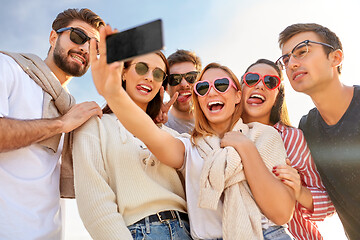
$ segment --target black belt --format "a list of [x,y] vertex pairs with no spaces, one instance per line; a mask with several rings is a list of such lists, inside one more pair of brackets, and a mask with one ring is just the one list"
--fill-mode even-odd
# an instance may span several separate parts
[[[181,220],[179,219],[178,218],[178,213],[182,221],[183,220],[188,221],[188,215],[185,213],[180,212],[172,210],[167,210],[169,211],[165,211],[159,212],[153,215],[148,216],[149,220],[150,223],[155,222],[163,222],[167,220],[171,220],[176,219]],[[142,219],[135,223],[133,224],[145,224],[145,218]]]

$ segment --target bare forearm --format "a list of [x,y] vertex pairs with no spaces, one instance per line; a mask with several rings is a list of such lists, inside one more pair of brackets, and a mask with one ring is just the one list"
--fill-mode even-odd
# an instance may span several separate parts
[[266,217],[267,217],[275,223],[281,225],[290,220],[294,209],[295,201],[294,195],[291,189],[283,184],[283,183],[274,177],[272,173],[268,170],[256,148],[254,144],[247,144],[246,146],[242,145],[237,146],[236,149],[240,155],[244,166],[245,175],[253,195],[258,205]]
[[313,197],[310,190],[304,186],[302,186],[300,196],[296,200],[303,206],[309,210],[312,211],[314,210],[313,199]]
[[28,146],[34,143],[36,143],[53,136],[61,132],[62,122],[56,119],[47,119],[25,120],[21,120],[5,118],[0,118],[0,152],[4,152],[13,150]]

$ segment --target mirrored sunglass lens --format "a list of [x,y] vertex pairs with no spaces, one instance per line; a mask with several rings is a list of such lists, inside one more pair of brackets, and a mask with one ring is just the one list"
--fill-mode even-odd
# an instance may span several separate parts
[[70,32],[70,39],[75,43],[80,45],[85,43],[87,39],[87,38],[84,33],[81,32],[75,29]]
[[204,96],[207,92],[209,88],[209,83],[205,82],[200,82],[196,84],[196,89],[197,93],[201,95],[202,96]]
[[221,92],[225,92],[228,89],[229,85],[229,80],[225,78],[221,78],[223,79],[218,79],[214,81],[214,85],[217,90]]
[[254,74],[250,73],[246,75],[245,78],[246,83],[250,86],[253,86],[259,81],[260,77],[258,74]]
[[190,72],[192,73],[187,73],[185,77],[186,81],[192,84],[193,83],[194,83],[196,79],[198,74],[194,72]]
[[264,80],[265,84],[269,89],[273,89],[277,86],[279,82],[278,78],[277,78],[273,76],[265,76]]
[[169,77],[169,84],[170,86],[174,86],[178,85],[181,81],[181,77],[182,78],[180,74],[171,74]]
[[135,68],[136,73],[140,75],[145,75],[148,71],[148,65],[144,63],[140,62],[138,63],[136,63]]
[[164,80],[165,74],[161,69],[156,68],[155,70],[154,68],[153,74],[154,80],[160,82],[162,82]]

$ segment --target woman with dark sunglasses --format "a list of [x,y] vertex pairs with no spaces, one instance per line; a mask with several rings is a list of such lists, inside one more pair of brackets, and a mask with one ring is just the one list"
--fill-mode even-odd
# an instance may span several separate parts
[[[176,170],[158,161],[141,140],[126,130],[122,124],[112,112],[112,107],[108,105],[102,110],[104,114],[101,118],[92,118],[75,132],[73,148],[76,198],[80,215],[86,227],[93,239],[167,239],[190,239],[188,218],[184,191],[182,183]],[[132,103],[150,119],[154,119],[159,112],[162,101],[160,95],[160,88],[167,85],[168,64],[162,52],[157,52],[137,57],[124,63],[124,69],[115,73],[117,78],[121,83],[125,95],[130,98]],[[92,40],[92,58],[96,57],[96,40]],[[101,72],[101,78],[105,80],[107,72]],[[174,133],[169,129],[163,126],[164,131]],[[147,126],[139,126],[140,129]]]
[[[279,132],[284,142],[288,157],[287,162],[288,165],[283,165],[274,167],[273,172],[282,182],[294,190],[297,202],[294,214],[292,219],[288,224],[288,229],[295,238],[300,240],[307,239],[323,239],[314,221],[319,221],[334,213],[334,208],[317,171],[304,137],[302,131],[291,126],[285,102],[284,86],[281,82],[283,77],[280,69],[274,62],[264,59],[260,59],[248,67],[242,79],[242,89],[243,93],[242,97],[243,111],[242,117],[245,123],[258,122],[272,126]],[[271,76],[275,81],[264,81]]]
[[[286,155],[281,138],[274,128],[261,124],[244,125],[240,119],[241,109],[240,102],[241,94],[239,82],[234,74],[226,67],[216,64],[209,64],[201,73],[199,78],[203,91],[198,88],[193,96],[195,111],[195,129],[191,137],[175,137],[163,130],[158,128],[150,117],[146,115],[126,92],[121,83],[121,74],[122,62],[107,64],[105,56],[106,48],[102,40],[113,31],[108,26],[100,31],[101,35],[100,48],[100,59],[92,53],[91,58],[93,79],[98,92],[104,97],[114,113],[125,127],[138,138],[142,140],[156,157],[155,164],[159,161],[180,170],[185,178],[188,211],[190,218],[192,237],[199,239],[264,239],[262,228],[269,229],[268,222],[264,222],[262,213],[278,225],[286,223],[291,217],[295,202],[292,191],[271,173],[272,167],[279,164],[284,164]],[[91,39],[91,49],[95,49],[95,42]]]

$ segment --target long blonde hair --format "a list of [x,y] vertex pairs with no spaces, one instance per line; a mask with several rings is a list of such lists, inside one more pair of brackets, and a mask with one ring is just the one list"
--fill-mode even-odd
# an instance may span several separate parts
[[[198,96],[195,94],[193,89],[192,99],[193,103],[193,108],[195,120],[195,125],[191,135],[192,142],[196,143],[196,138],[212,135],[216,135],[216,133],[211,127],[201,108],[198,100]],[[235,84],[238,90],[241,91],[241,87],[240,83],[238,79],[232,71],[227,67],[221,65],[217,63],[210,63],[203,69],[198,78],[197,81],[201,80],[204,74],[207,70],[215,68],[220,69],[224,71],[229,75],[231,79]],[[232,129],[235,124],[239,119],[242,113],[242,106],[240,103],[235,105],[235,110],[232,116],[231,123],[228,130]]]

